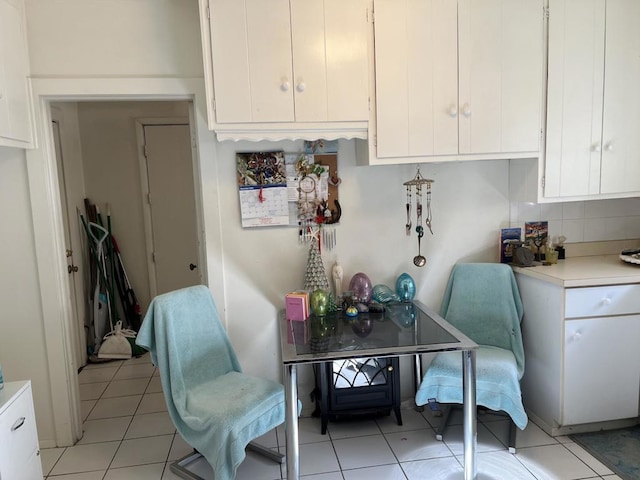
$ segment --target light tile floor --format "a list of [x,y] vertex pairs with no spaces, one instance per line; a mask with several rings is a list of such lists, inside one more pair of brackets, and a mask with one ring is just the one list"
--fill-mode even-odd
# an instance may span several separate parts
[[[79,375],[84,431],[83,438],[73,447],[44,449],[41,453],[45,478],[52,480],[167,480],[179,478],[168,470],[171,462],[189,453],[191,449],[176,432],[166,410],[159,375],[146,354],[140,358],[86,366]],[[429,412],[419,413],[411,409],[402,409],[404,426],[397,426],[394,416],[343,422],[330,422],[328,435],[320,435],[319,419],[300,418],[300,476],[310,480],[460,480],[463,476],[461,412],[455,411],[442,443],[435,440],[431,423],[438,423]],[[478,471],[480,480],[564,480],[595,479],[620,480],[617,476],[567,437],[550,437],[531,422],[524,431],[518,433],[516,455],[510,454],[505,446],[508,433],[508,421],[502,415],[480,414],[478,426]],[[237,480],[273,480],[286,478],[286,468],[250,452],[237,473]],[[258,440],[263,445],[284,450],[284,429],[280,427]],[[195,467],[206,478],[212,478],[211,470],[204,461]]]

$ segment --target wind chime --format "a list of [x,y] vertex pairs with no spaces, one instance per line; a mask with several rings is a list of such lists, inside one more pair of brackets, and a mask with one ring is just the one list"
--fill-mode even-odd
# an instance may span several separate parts
[[411,204],[413,192],[413,187],[415,187],[416,207],[416,222],[415,231],[418,236],[418,253],[413,259],[413,263],[418,267],[423,267],[426,263],[426,259],[420,252],[421,240],[424,235],[425,230],[422,225],[423,219],[423,190],[426,190],[426,217],[424,221],[431,234],[433,234],[432,225],[431,202],[431,186],[434,180],[422,177],[419,166],[417,172],[414,178],[402,184],[406,187],[406,224],[405,228],[407,237],[412,233]]

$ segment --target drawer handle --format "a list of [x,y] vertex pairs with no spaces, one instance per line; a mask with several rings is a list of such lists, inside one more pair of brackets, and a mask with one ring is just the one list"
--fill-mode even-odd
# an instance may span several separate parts
[[11,428],[12,433],[14,431],[15,431],[21,427],[22,427],[25,422],[26,418],[24,417],[20,417],[13,425]]
[[612,302],[611,298],[610,298],[607,297],[602,300],[603,305],[610,305]]

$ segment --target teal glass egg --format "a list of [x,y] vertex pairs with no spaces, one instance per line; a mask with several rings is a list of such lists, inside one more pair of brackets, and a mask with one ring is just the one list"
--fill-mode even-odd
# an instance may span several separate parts
[[400,301],[400,297],[394,292],[387,285],[379,284],[373,287],[372,296],[373,300],[379,303],[387,303],[391,301]]
[[413,279],[410,275],[406,273],[402,273],[397,279],[395,285],[397,294],[402,302],[408,302],[414,299],[416,291],[416,287],[415,283]]

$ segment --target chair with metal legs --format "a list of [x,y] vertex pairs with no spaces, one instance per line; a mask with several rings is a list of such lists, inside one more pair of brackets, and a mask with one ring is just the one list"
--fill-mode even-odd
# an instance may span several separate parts
[[195,451],[173,463],[170,469],[178,476],[188,479],[202,478],[186,467],[203,456],[211,466],[216,480],[233,480],[237,469],[244,459],[246,448],[256,451],[279,463],[284,463],[284,455],[258,445],[252,441],[283,423],[285,419],[285,398],[283,385],[273,381],[244,374],[225,330],[221,323],[210,290],[204,286],[195,286],[160,295],[153,299],[138,334],[136,343],[150,351],[153,363],[159,368],[163,391],[170,416],[179,434]]
[[[470,263],[455,265],[446,288],[441,311],[442,317],[481,346],[476,352],[476,404],[495,411],[505,411],[509,416],[509,451],[515,454],[516,442],[516,427],[524,429],[528,422],[522,401],[520,382],[524,372],[524,354],[520,324],[523,314],[522,302],[512,269],[507,264]],[[458,352],[444,352],[436,355],[427,369],[415,397],[416,405],[430,404],[432,408],[442,409],[440,424],[436,430],[436,439],[442,440],[448,421],[452,404],[462,404],[462,365]]]

